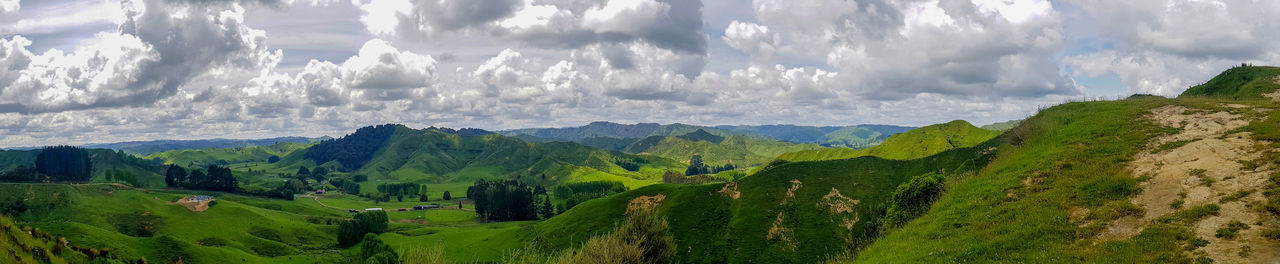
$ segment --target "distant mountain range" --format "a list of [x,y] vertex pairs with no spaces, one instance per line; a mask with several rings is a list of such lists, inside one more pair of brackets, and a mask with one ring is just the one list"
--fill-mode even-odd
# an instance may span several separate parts
[[[78,145],[81,147],[93,149],[109,149],[123,151],[130,154],[145,156],[160,152],[175,150],[218,148],[230,148],[274,145],[280,143],[309,143],[330,138],[326,136],[319,138],[295,137],[283,137],[259,139],[220,139],[180,140],[165,140],[135,141],[111,143],[101,143]],[[42,147],[17,147],[10,150],[27,150],[38,149]]]
[[671,136],[682,135],[701,130],[711,134],[723,137],[735,135],[758,140],[767,139],[809,144],[816,144],[832,147],[867,148],[878,144],[893,134],[902,133],[915,127],[880,125],[830,126],[769,125],[749,126],[716,126],[712,127],[681,124],[662,125],[655,123],[621,124],[609,122],[593,122],[585,126],[554,128],[533,128],[498,131],[499,134],[535,141],[573,141],[587,145],[609,149],[620,150],[631,142],[617,139],[639,139],[652,136]]

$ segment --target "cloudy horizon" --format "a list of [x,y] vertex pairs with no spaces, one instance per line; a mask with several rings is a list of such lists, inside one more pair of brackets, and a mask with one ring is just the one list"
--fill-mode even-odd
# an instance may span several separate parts
[[704,0],[198,0],[0,1],[0,132],[0,147],[96,143],[158,139],[257,138],[285,136],[339,136],[366,125],[401,123],[412,126],[472,127],[493,130],[539,127],[579,126],[594,122],[718,125],[836,125],[881,124],[919,126],[960,119],[979,125],[1023,118],[1041,108],[1070,100],[1122,97],[1137,93],[1173,96],[1239,63],[1280,65],[1280,2],[1213,0]]

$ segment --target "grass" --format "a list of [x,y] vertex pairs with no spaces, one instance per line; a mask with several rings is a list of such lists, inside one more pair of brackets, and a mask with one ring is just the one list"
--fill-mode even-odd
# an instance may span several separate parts
[[1242,223],[1238,221],[1233,221],[1216,230],[1215,237],[1216,237],[1228,240],[1233,240],[1239,237],[1239,231],[1251,228],[1246,224]]
[[1165,143],[1152,150],[1150,153],[1154,154],[1174,149],[1184,146],[1187,144],[1199,140],[1197,139],[1193,140],[1182,140]]
[[1247,67],[1237,67],[1227,70],[1203,84],[1192,87],[1182,93],[1178,98],[1197,97],[1206,97],[1237,100],[1255,100],[1266,99],[1261,95],[1274,92],[1280,87],[1274,78],[1280,75],[1280,68],[1268,67],[1249,66]]
[[[623,218],[630,201],[642,197],[664,197],[656,211],[668,219],[677,247],[682,249],[676,256],[676,262],[694,263],[757,262],[764,263],[820,261],[847,248],[864,246],[876,237],[889,197],[898,185],[910,178],[932,172],[945,171],[952,175],[975,169],[990,159],[989,144],[968,148],[956,149],[920,160],[890,160],[874,157],[832,161],[779,163],[770,166],[753,175],[733,183],[739,198],[734,200],[726,189],[727,183],[696,185],[679,185],[657,184],[583,203],[560,215],[537,224],[536,228],[522,235],[526,241],[537,241],[549,248],[560,249],[571,247],[612,229],[616,221]],[[783,219],[780,227],[791,230],[786,239],[774,240],[762,239],[780,214]],[[786,193],[792,186],[800,186],[789,197]],[[845,212],[834,208],[849,208]]]
[[476,224],[461,224],[454,226],[422,227],[416,225],[402,224],[393,224],[390,232],[380,235],[381,239],[400,253],[420,245],[427,245],[440,244],[444,249],[446,257],[449,261],[458,262],[487,261],[499,261],[507,252],[524,247],[525,242],[520,240],[518,236],[520,230],[534,224],[531,222],[506,222],[502,223]]
[[[1129,174],[1124,165],[1159,131],[1141,118],[1149,109],[1172,103],[1163,99],[1140,99],[1122,101],[1069,103],[1045,109],[1005,135],[1011,142],[1020,144],[1003,146],[997,159],[974,175],[949,182],[946,192],[927,214],[882,237],[846,261],[877,263],[921,262],[926,263],[982,262],[1043,263],[1068,262],[1167,262],[1184,260],[1180,247],[1195,236],[1185,227],[1169,225],[1151,226],[1131,240],[1091,243],[1077,243],[1078,226],[1068,220],[1067,208],[1078,207],[1117,212],[1098,217],[1104,219],[1135,212],[1132,207],[1123,205],[1123,201],[1138,191],[1136,178]],[[1029,186],[1023,182],[1027,175],[1040,175],[1039,182]]]
[[950,149],[974,146],[998,136],[1002,132],[978,128],[964,121],[958,120],[947,123],[928,126],[910,130],[906,132],[893,135],[877,146],[861,150],[854,150],[841,148],[799,151],[782,154],[776,159],[791,161],[809,161],[847,159],[864,156],[874,156],[889,159],[909,160],[930,156]]

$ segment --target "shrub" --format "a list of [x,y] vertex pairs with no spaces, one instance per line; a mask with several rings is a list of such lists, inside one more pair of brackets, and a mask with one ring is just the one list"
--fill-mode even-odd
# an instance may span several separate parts
[[915,177],[903,184],[898,186],[891,198],[889,207],[886,212],[885,224],[891,227],[897,227],[927,212],[930,206],[941,194],[944,190],[944,180],[942,176],[938,174],[928,174]]
[[197,241],[198,244],[205,246],[216,247],[225,246],[229,243],[227,240],[219,237],[209,237]]
[[119,233],[135,237],[152,237],[154,233],[161,221],[161,217],[138,212],[133,213],[119,214],[110,217],[112,223]]

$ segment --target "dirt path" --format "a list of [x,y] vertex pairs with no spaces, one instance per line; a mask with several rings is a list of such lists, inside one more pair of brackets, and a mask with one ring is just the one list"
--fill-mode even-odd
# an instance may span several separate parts
[[[1111,223],[1098,237],[1103,240],[1130,239],[1155,220],[1183,209],[1212,204],[1220,206],[1219,215],[1206,217],[1190,226],[1198,238],[1206,240],[1210,243],[1197,251],[1219,263],[1280,263],[1280,244],[1262,237],[1264,212],[1250,208],[1250,204],[1264,201],[1261,190],[1267,183],[1267,176],[1277,168],[1259,160],[1262,156],[1261,142],[1254,141],[1248,132],[1232,132],[1249,124],[1250,120],[1227,111],[1192,109],[1181,106],[1166,106],[1153,110],[1149,118],[1162,126],[1182,129],[1179,133],[1156,138],[1129,164],[1134,176],[1150,178],[1139,185],[1143,191],[1130,200],[1144,210],[1144,214],[1119,219]],[[1217,232],[1232,222],[1239,222],[1251,227],[1239,231],[1239,237],[1234,239],[1219,238]],[[1249,107],[1242,105],[1222,105],[1231,108]],[[1233,199],[1238,194],[1248,194]]]

